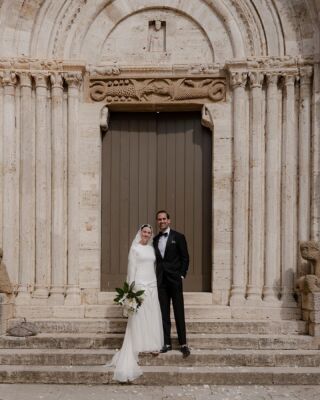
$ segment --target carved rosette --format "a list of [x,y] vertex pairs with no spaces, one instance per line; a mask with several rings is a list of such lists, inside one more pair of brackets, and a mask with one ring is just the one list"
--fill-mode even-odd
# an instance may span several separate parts
[[175,104],[184,103],[195,103],[204,104],[204,103],[221,101],[225,100],[226,90],[225,78],[191,78],[139,78],[107,79],[91,78],[90,83],[89,96],[91,101],[103,101],[109,104],[122,103],[152,104],[165,103]]

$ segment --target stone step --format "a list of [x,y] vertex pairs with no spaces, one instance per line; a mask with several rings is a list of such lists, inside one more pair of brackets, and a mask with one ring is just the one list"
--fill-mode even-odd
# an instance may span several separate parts
[[[15,305],[15,316],[19,318],[36,319],[51,319],[51,318],[68,320],[76,318],[80,319],[87,318],[101,319],[106,318],[123,318],[122,313],[122,309],[119,305],[112,304],[100,305],[61,306],[35,305]],[[185,311],[186,319],[193,319],[197,320],[208,319],[231,319],[231,308],[227,306],[215,306],[211,304],[185,304]]]
[[[198,333],[188,334],[188,342],[191,347],[195,349],[274,349],[282,350],[287,349],[318,349],[319,342],[316,338],[305,335],[266,335],[244,334],[224,334]],[[42,349],[58,348],[69,349],[75,348],[82,349],[111,348],[110,349],[120,348],[123,340],[123,334],[114,333],[104,334],[83,334],[79,333],[75,334],[46,334],[42,333],[34,336],[23,338],[4,336],[0,336],[0,348],[28,348],[33,349],[37,348]],[[172,345],[177,345],[177,341],[174,337]]]
[[[261,385],[293,385],[298,383],[301,385],[316,385],[320,384],[320,369],[317,367],[303,367],[299,368],[293,367],[203,367],[168,366],[143,366],[143,375],[132,383],[138,385],[201,385],[205,384],[216,385],[246,385],[250,384]],[[112,379],[113,373],[113,369],[108,367],[94,366],[16,366],[0,365],[0,384],[9,383],[13,384],[20,383],[28,383],[35,382],[45,384],[112,384],[116,383]]]
[[[248,333],[255,334],[307,334],[307,325],[305,321],[293,321],[289,320],[285,321],[250,321],[227,320],[217,319],[215,320],[186,320],[187,333],[212,333],[219,334],[232,333],[244,334]],[[27,321],[35,323],[40,333],[124,333],[128,319],[120,318],[110,318],[108,319],[71,319],[67,320],[55,319],[32,319]],[[12,326],[22,320],[20,319],[13,319],[8,326]],[[172,320],[173,331],[175,331],[175,324]]]
[[[180,351],[174,350],[165,354],[156,355],[148,353],[141,353],[139,356],[139,364],[145,366],[186,366],[190,367],[207,366],[218,366],[222,367],[226,366],[239,367],[243,366],[256,367],[320,367],[320,350],[224,350],[192,350],[191,354],[188,358],[183,359]],[[109,349],[22,349],[17,350],[7,349],[0,349],[0,365],[37,365],[68,366],[73,365],[84,366],[103,365],[108,364],[116,351]]]

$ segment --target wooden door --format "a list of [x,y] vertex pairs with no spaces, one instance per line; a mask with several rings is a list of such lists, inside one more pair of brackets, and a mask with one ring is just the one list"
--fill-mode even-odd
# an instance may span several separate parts
[[172,228],[186,234],[190,256],[190,265],[184,288],[185,291],[211,291],[211,263],[212,167],[211,132],[200,125],[200,113],[189,112],[187,113],[111,113],[110,127],[103,139],[102,154],[102,290],[112,290],[123,283],[126,277],[128,251],[139,226],[143,223],[150,223],[157,230],[155,216],[156,210],[165,209],[170,213]]

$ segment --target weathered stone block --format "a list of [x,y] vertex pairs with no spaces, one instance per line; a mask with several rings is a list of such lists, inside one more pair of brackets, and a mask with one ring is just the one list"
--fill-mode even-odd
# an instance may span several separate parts
[[314,336],[320,337],[320,323],[318,323],[310,322],[309,325],[309,335]]

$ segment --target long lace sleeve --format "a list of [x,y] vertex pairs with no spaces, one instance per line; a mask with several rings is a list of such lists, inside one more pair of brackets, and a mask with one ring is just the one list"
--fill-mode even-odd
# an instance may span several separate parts
[[127,281],[130,285],[134,280],[135,282],[136,271],[137,267],[136,260],[136,253],[133,247],[131,247],[128,257],[128,266],[127,277]]

